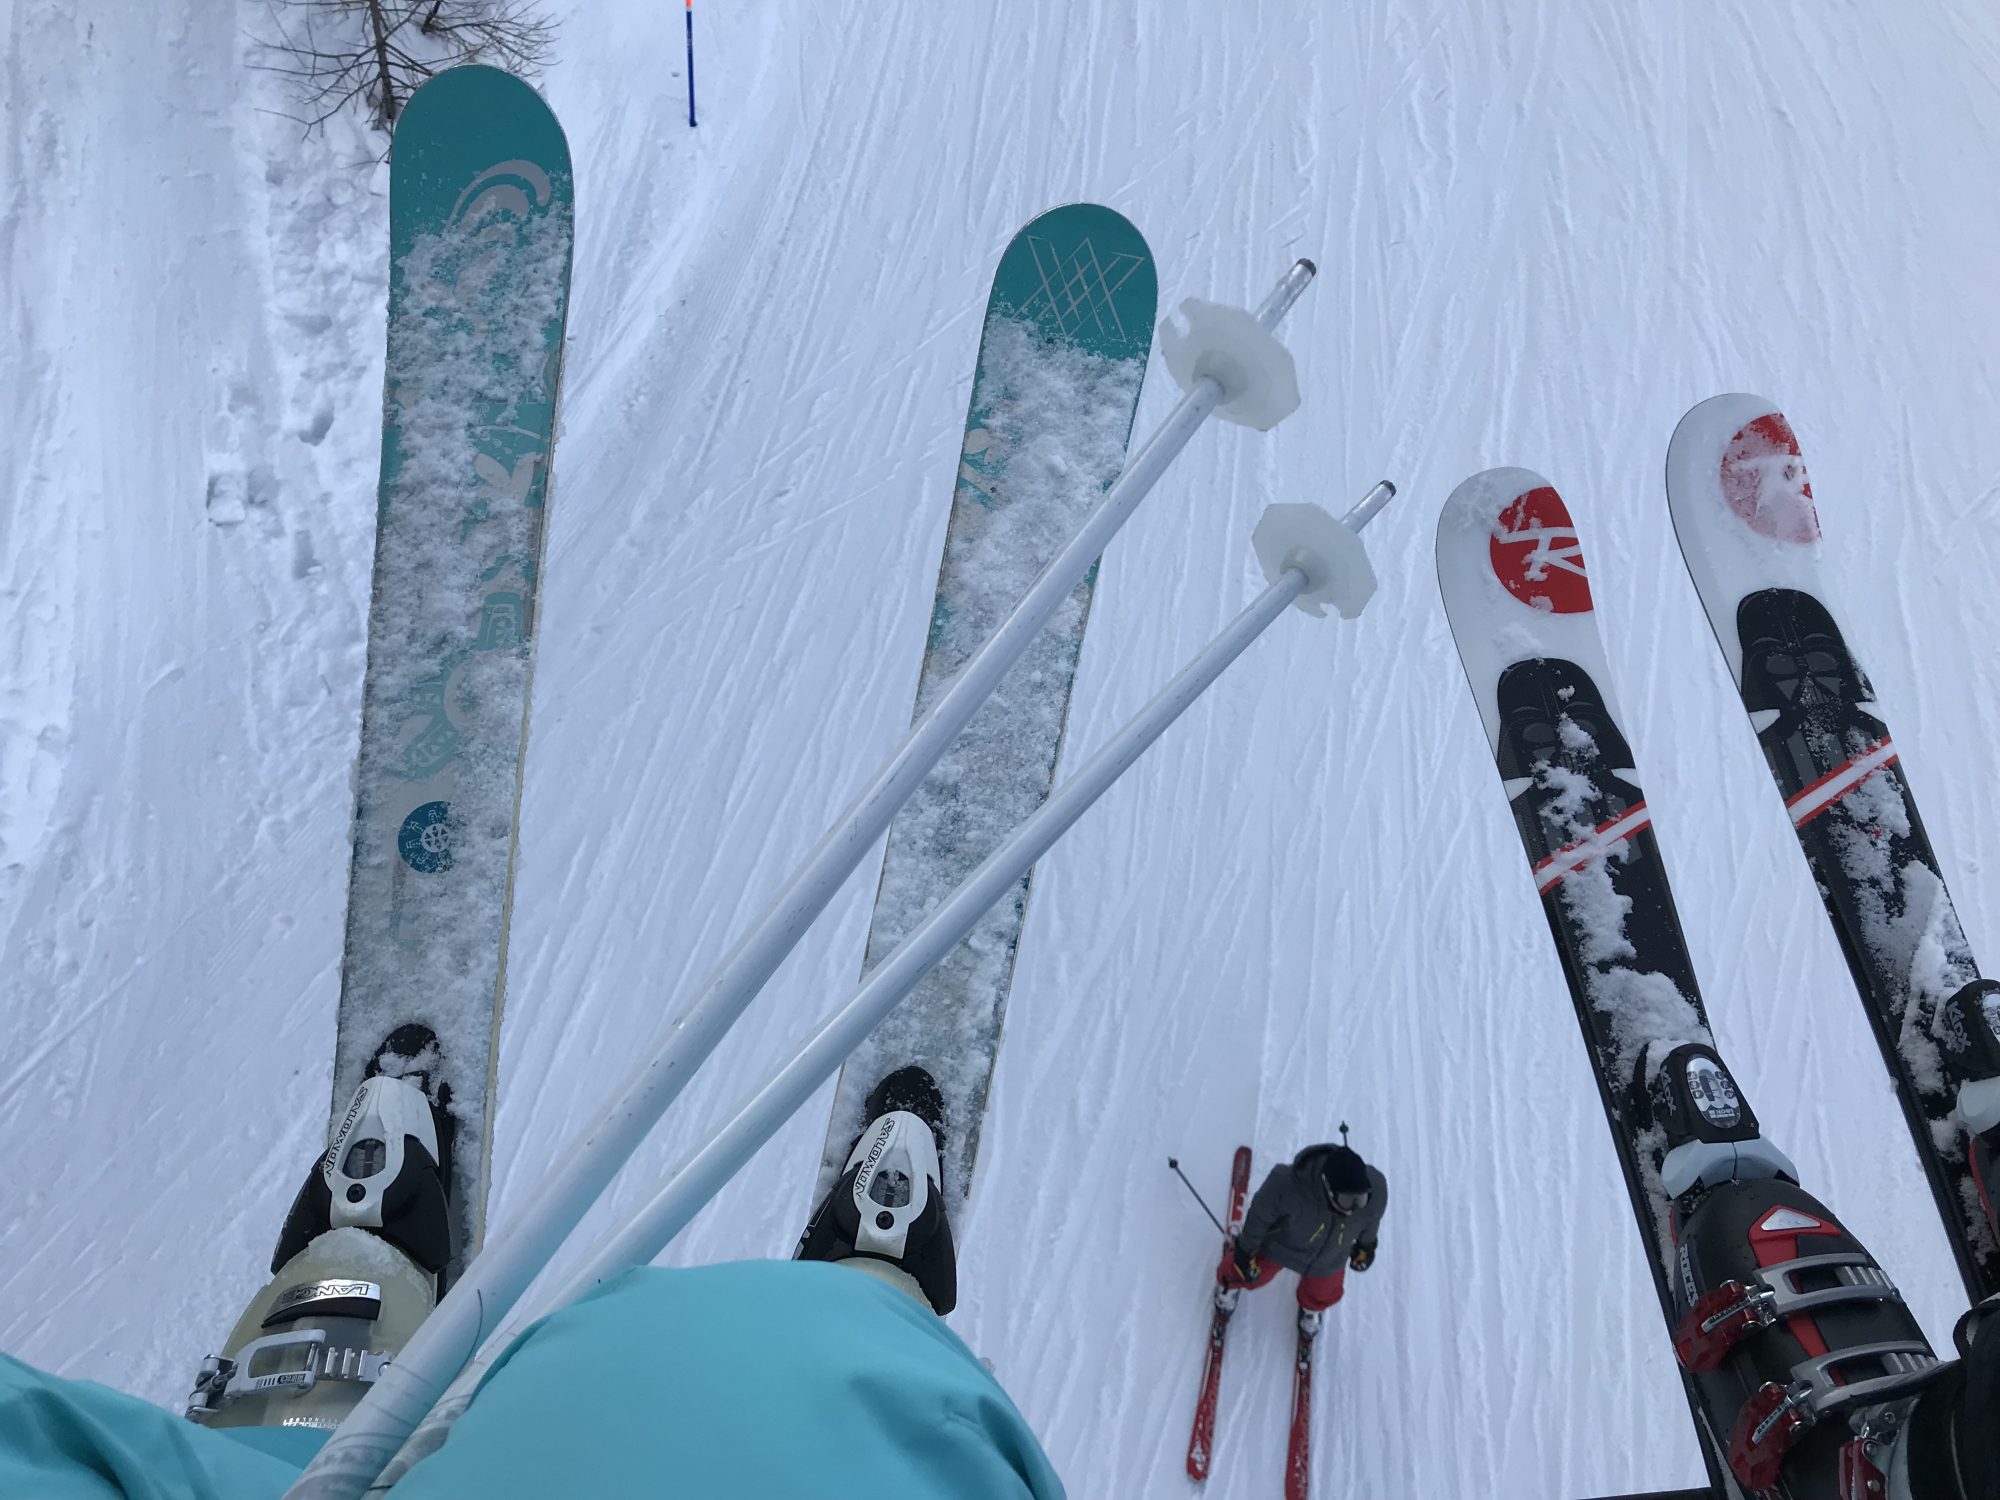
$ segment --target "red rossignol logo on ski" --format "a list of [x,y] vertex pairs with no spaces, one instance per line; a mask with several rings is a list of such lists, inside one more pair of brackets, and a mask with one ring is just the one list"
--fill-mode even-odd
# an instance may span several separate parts
[[1813,498],[1799,443],[1782,413],[1769,413],[1739,430],[1724,450],[1718,479],[1727,505],[1757,533],[1777,541],[1801,544],[1817,543],[1820,533]]
[[1499,513],[1490,542],[1490,560],[1495,576],[1510,593],[1531,607],[1559,614],[1589,613],[1593,607],[1581,548],[1573,522],[1555,488],[1543,486],[1518,496]]

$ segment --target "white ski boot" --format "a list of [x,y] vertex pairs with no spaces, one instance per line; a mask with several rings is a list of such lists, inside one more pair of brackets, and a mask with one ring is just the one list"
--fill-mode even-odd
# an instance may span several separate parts
[[436,1037],[426,1028],[406,1025],[385,1042],[325,1155],[313,1166],[288,1215],[273,1258],[274,1278],[253,1299],[224,1344],[225,1353],[202,1362],[186,1416],[210,1426],[337,1426],[435,1306],[450,1247],[445,1190],[451,1126],[444,1089],[431,1087],[437,1064]]

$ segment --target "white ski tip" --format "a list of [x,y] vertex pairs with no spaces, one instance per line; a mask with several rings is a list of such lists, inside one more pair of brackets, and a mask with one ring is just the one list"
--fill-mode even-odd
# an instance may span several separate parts
[[1440,586],[1449,616],[1498,609],[1496,618],[1505,619],[1512,610],[1499,602],[1504,596],[1540,614],[1588,618],[1592,601],[1579,541],[1563,500],[1546,478],[1528,468],[1502,467],[1475,474],[1454,488],[1439,516],[1436,549]]
[[1441,555],[1449,548],[1463,544],[1475,555],[1483,555],[1484,543],[1500,531],[1499,517],[1519,497],[1551,486],[1548,480],[1534,471],[1514,466],[1485,470],[1466,479],[1453,490],[1440,513],[1438,525],[1438,549]]
[[1294,363],[1288,349],[1246,309],[1186,298],[1178,309],[1179,324],[1171,317],[1162,321],[1158,332],[1161,355],[1169,371],[1184,390],[1191,390],[1202,378],[1214,379],[1223,391],[1215,413],[1225,420],[1266,431],[1297,409],[1300,399]]
[[1694,406],[1677,425],[1669,444],[1666,469],[1669,503],[1684,550],[1705,544],[1711,535],[1728,533],[1734,523],[1769,542],[1814,547],[1820,535],[1809,483],[1796,439],[1781,409],[1764,397],[1743,393],[1729,393],[1709,398]]
[[1677,425],[1669,444],[1669,468],[1673,468],[1677,455],[1692,456],[1699,451],[1704,458],[1719,458],[1723,446],[1737,433],[1757,419],[1779,413],[1779,408],[1767,399],[1753,394],[1737,392],[1717,395],[1703,400],[1690,409]]
[[1274,504],[1266,508],[1253,533],[1253,546],[1268,582],[1275,584],[1289,569],[1298,568],[1308,580],[1293,605],[1311,616],[1323,617],[1330,602],[1346,620],[1358,616],[1379,587],[1361,538],[1326,511],[1312,504]]

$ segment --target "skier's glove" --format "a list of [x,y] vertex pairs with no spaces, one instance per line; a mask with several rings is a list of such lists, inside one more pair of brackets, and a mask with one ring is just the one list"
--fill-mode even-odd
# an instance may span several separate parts
[[1351,1251],[1349,1261],[1350,1267],[1356,1271],[1365,1272],[1373,1265],[1377,1248],[1371,1244],[1357,1244]]
[[1217,1281],[1224,1286],[1234,1286],[1245,1285],[1255,1280],[1259,1269],[1259,1263],[1254,1255],[1246,1256],[1239,1250],[1232,1246],[1224,1255],[1218,1267]]

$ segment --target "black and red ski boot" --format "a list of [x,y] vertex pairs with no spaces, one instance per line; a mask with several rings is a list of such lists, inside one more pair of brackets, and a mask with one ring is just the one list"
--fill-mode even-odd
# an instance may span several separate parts
[[1906,1402],[1930,1381],[1939,1363],[1889,1277],[1820,1202],[1784,1176],[1705,1185],[1677,1221],[1676,1352],[1698,1388],[1712,1431],[1725,1443],[1730,1468],[1746,1490],[1785,1500],[1834,1500],[1845,1495],[1853,1438],[1872,1416]]

